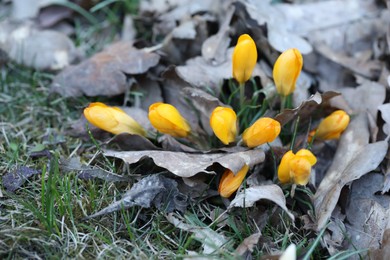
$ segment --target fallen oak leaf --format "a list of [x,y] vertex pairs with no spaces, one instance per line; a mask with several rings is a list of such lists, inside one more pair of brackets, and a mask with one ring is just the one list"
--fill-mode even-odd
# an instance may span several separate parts
[[316,216],[316,230],[319,231],[325,226],[333,211],[338,201],[340,194],[342,188],[348,183],[359,178],[365,174],[373,170],[378,166],[385,156],[388,148],[388,142],[387,140],[369,144],[369,132],[368,128],[367,115],[364,113],[353,118],[347,129],[340,138],[339,144],[332,164],[328,170],[324,178],[321,182],[314,196],[313,200]]
[[251,207],[258,201],[264,199],[269,200],[275,203],[285,211],[292,220],[294,220],[294,215],[287,209],[285,196],[281,188],[278,185],[273,184],[267,185],[255,186],[239,191],[236,196],[231,202],[228,208],[230,209],[234,207]]
[[226,154],[228,153],[222,153],[200,154],[179,152],[163,151],[153,151],[149,150],[145,151],[131,151],[121,152],[109,150],[104,152],[104,155],[121,159],[130,164],[135,163],[146,158],[151,158],[157,166],[164,168],[176,175],[180,177],[192,177],[198,173],[203,172],[211,174],[216,174],[213,170],[207,169],[214,164],[218,164],[227,169],[230,169],[235,175],[246,164],[250,167],[261,163],[264,161],[265,157],[264,151],[260,149],[254,149],[241,152]]
[[75,97],[84,95],[89,96],[97,96],[102,95],[109,96],[113,96],[124,93],[128,87],[126,78],[126,74],[132,75],[144,73],[159,62],[160,56],[157,54],[134,48],[130,42],[118,42],[111,45],[101,52],[96,54],[89,59],[77,65],[69,67],[55,77],[51,86],[51,90],[60,94],[66,97],[70,96]]

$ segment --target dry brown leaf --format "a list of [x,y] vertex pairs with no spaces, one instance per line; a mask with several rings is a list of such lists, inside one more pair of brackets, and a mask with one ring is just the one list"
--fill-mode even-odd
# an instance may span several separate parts
[[101,95],[112,96],[124,93],[128,87],[126,79],[126,74],[131,75],[142,74],[158,63],[160,57],[156,54],[143,50],[136,49],[130,42],[118,42],[111,45],[101,52],[96,54],[89,59],[75,66],[68,67],[54,78],[52,85],[52,90],[64,96],[70,96],[75,97],[84,95],[91,96],[97,96]]
[[383,128],[383,132],[388,135],[390,135],[390,103],[385,103],[387,104],[380,105],[378,108],[378,109],[381,113],[381,116],[385,123],[384,122]]
[[216,252],[220,252],[224,246],[228,245],[228,239],[222,234],[217,232],[206,226],[203,227],[192,224],[185,223],[183,220],[177,217],[172,213],[166,215],[167,220],[177,228],[185,231],[192,232],[194,235],[195,239],[202,243],[203,249],[203,254],[208,255],[206,254],[211,254]]
[[376,122],[377,117],[378,107],[383,104],[386,96],[386,90],[384,86],[378,83],[371,81],[364,80],[359,87],[355,88],[344,88],[338,89],[342,95],[331,100],[330,102],[332,106],[337,107],[346,111],[351,114],[356,114],[362,112],[368,111]]
[[371,249],[368,253],[368,259],[371,260],[386,260],[390,259],[390,229],[386,229],[383,234],[382,242],[381,245],[380,249]]
[[230,23],[234,13],[235,9],[231,5],[229,9],[228,9],[223,22],[220,26],[218,33],[212,36],[205,40],[202,46],[202,54],[203,58],[209,62],[209,63],[214,65],[219,64],[225,61],[226,57],[226,53],[230,43],[229,33],[230,27]]
[[324,44],[317,44],[315,48],[320,54],[334,62],[347,68],[355,73],[360,75],[371,79],[376,78],[379,76],[381,69],[381,65],[380,61],[372,60],[371,61],[365,60],[361,61],[354,57],[350,57],[343,53],[338,53],[334,51],[329,47]]
[[126,133],[125,133],[120,134],[115,136],[107,142],[108,147],[111,149],[116,146],[119,147],[120,150],[125,151],[132,151],[151,150],[158,150],[162,149],[156,146],[148,139],[142,136],[138,135],[134,135]]
[[224,153],[204,154],[193,154],[180,152],[162,151],[129,151],[125,152],[113,151],[106,151],[103,153],[107,156],[113,157],[121,159],[130,164],[135,163],[145,158],[152,158],[155,164],[160,167],[164,168],[176,175],[182,177],[191,177],[201,172],[212,174],[215,172],[207,169],[214,164],[218,164],[225,168],[230,169],[235,174],[246,164],[251,167],[264,161],[265,155],[263,151],[259,149],[256,150],[251,150],[228,154]]
[[264,199],[269,200],[275,203],[285,211],[292,220],[294,220],[294,215],[288,210],[286,206],[286,202],[284,194],[281,188],[278,185],[272,184],[268,185],[256,186],[245,189],[239,191],[231,203],[230,202],[229,208],[238,207],[251,207],[258,201]]
[[[232,54],[233,48],[229,48],[227,52],[225,62],[215,65],[211,64],[206,60],[200,56],[187,60],[186,65],[176,67],[176,71],[178,76],[190,84],[195,87],[210,89],[215,93],[215,96],[218,96],[221,90],[220,89],[224,79],[228,79],[232,78]],[[260,77],[262,86],[267,86],[270,81],[262,70],[259,64],[257,64],[252,74],[253,77],[258,76]]]
[[316,229],[319,231],[324,227],[337,203],[342,188],[348,183],[359,178],[365,174],[375,169],[383,159],[386,154],[388,146],[387,140],[369,144],[369,132],[368,127],[367,116],[364,112],[352,119],[350,124],[342,136],[332,164],[317,190],[313,199],[315,209],[317,225]]
[[359,249],[378,249],[381,241],[384,230],[390,227],[388,216],[390,212],[390,198],[387,196],[378,194],[382,187],[384,178],[382,174],[376,173],[371,173],[364,176],[360,179],[353,182],[350,193],[347,206],[345,210],[346,218],[346,229],[348,234],[349,248],[350,250]]
[[254,248],[258,243],[261,236],[261,233],[255,233],[244,239],[242,243],[236,248],[235,253],[240,256],[243,256],[250,252],[253,252]]
[[340,95],[339,93],[331,91],[322,94],[318,93],[318,92],[313,95],[307,100],[304,102],[298,107],[294,109],[287,109],[283,110],[280,114],[276,115],[274,119],[278,121],[283,125],[287,124],[289,122],[297,117],[297,116],[304,117],[310,116],[315,109],[319,108],[319,106],[328,101],[334,97]]
[[12,59],[18,63],[41,70],[56,70],[64,68],[73,62],[79,55],[73,43],[66,35],[56,31],[50,30],[43,30],[41,31],[34,27],[32,23],[27,22],[20,24],[13,23],[7,20],[5,20],[0,23],[0,46],[8,55]]

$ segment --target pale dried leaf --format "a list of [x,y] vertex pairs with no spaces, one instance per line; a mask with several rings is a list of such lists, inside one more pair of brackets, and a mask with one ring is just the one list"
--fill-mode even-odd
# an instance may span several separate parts
[[226,57],[226,53],[230,43],[229,32],[230,28],[229,26],[235,10],[232,6],[227,10],[226,16],[224,16],[224,20],[219,29],[218,33],[212,36],[205,40],[202,46],[202,50],[201,50],[203,58],[207,60],[210,64],[219,64],[225,61]]
[[264,199],[269,200],[275,203],[285,211],[292,220],[294,220],[294,215],[287,209],[285,197],[282,190],[278,185],[272,184],[273,185],[268,185],[256,186],[245,189],[238,192],[236,196],[230,204],[228,208],[237,207],[251,207],[258,201]]
[[317,230],[320,230],[324,227],[337,203],[342,188],[348,183],[359,178],[365,174],[375,169],[383,159],[386,154],[388,146],[387,140],[369,144],[369,133],[366,114],[360,114],[352,119],[350,124],[340,139],[339,145],[334,158],[333,162],[324,178],[320,184],[314,197],[314,203],[317,221]]
[[31,23],[27,22],[20,24],[11,23],[7,20],[5,20],[0,23],[0,45],[10,58],[18,63],[41,70],[56,70],[61,69],[67,66],[76,59],[79,54],[73,43],[65,34],[51,30],[43,30],[41,31],[34,27]]
[[68,160],[63,159],[62,161],[61,159],[59,164],[60,168],[66,172],[72,172],[74,171],[79,172],[78,173],[77,177],[81,179],[91,179],[96,178],[104,180],[110,182],[129,181],[130,180],[129,176],[123,176],[94,167],[87,165],[81,163],[80,158],[81,157],[73,157]]
[[390,229],[386,229],[383,234],[382,242],[381,245],[380,249],[371,249],[368,253],[368,259],[373,260],[385,260],[390,259]]
[[269,25],[268,28],[269,30],[268,35],[268,39],[271,46],[276,50],[280,52],[283,52],[291,48],[297,48],[303,55],[308,54],[312,52],[313,48],[310,43],[301,37],[295,34],[290,33],[281,28],[282,25],[284,29],[284,25],[277,24],[279,25],[277,27],[274,25]]
[[[364,81],[359,87],[355,88],[343,88],[339,89],[342,95],[342,96],[334,98],[330,101],[331,105],[347,111],[348,113],[355,114],[363,112],[368,111],[376,122],[377,117],[378,107],[383,104],[386,96],[386,90],[384,86],[378,83],[371,81]],[[340,99],[346,100],[347,107],[340,105]]]
[[381,116],[385,123],[384,122],[383,128],[383,132],[388,135],[390,135],[390,103],[385,103],[387,104],[380,105],[378,108],[378,109],[381,113]]
[[52,90],[64,96],[71,96],[75,97],[83,95],[92,96],[104,95],[108,96],[112,96],[124,93],[128,87],[126,79],[126,74],[132,75],[144,73],[157,64],[159,60],[159,55],[142,50],[137,49],[128,42],[118,42],[109,46],[102,52],[96,54],[89,59],[75,66],[68,67],[54,78],[52,85]]
[[130,164],[135,163],[145,158],[151,158],[157,166],[164,168],[176,175],[182,177],[190,177],[202,172],[213,174],[215,173],[207,169],[215,163],[219,164],[223,167],[231,170],[235,174],[246,164],[251,167],[264,161],[265,155],[263,151],[259,149],[255,150],[251,150],[228,154],[224,153],[202,154],[193,154],[180,152],[162,151],[129,151],[125,152],[111,151],[106,151],[103,153],[107,156],[115,157],[121,159]]
[[222,234],[218,233],[210,228],[206,226],[204,227],[196,226],[192,224],[188,224],[176,217],[171,213],[166,216],[167,220],[177,228],[186,231],[193,233],[195,239],[202,243],[203,249],[203,254],[211,254],[220,251],[228,243],[228,239]]
[[294,109],[287,109],[283,110],[280,114],[276,115],[274,119],[278,121],[283,125],[287,124],[289,122],[297,117],[297,116],[304,117],[310,116],[314,110],[319,108],[319,106],[336,96],[340,95],[339,93],[331,91],[322,94],[318,93],[318,92],[313,95],[307,100],[303,102],[300,106]]
[[257,245],[261,236],[261,233],[255,233],[244,239],[242,243],[236,248],[235,253],[240,256],[242,256],[250,252],[253,252],[254,247]]
[[153,205],[159,209],[169,213],[176,209],[182,211],[184,211],[187,205],[187,198],[178,191],[177,184],[175,180],[167,178],[161,175],[155,174],[146,177],[139,181],[138,183],[134,184],[130,190],[126,192],[120,200],[114,202],[105,208],[85,218],[88,219],[104,215],[123,209],[127,209],[134,206],[140,206],[145,208],[149,208]]
[[24,166],[20,166],[13,172],[9,172],[5,174],[2,178],[2,183],[5,188],[8,192],[13,192],[20,188],[28,178],[32,177],[34,175],[41,174],[41,171]]

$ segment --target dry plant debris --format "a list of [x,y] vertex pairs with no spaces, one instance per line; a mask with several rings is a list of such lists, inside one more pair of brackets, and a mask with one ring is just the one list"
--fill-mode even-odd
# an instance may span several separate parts
[[[325,1],[256,1],[252,0],[202,1],[151,0],[139,1],[135,14],[121,10],[117,6],[130,8],[130,1],[101,1],[37,1],[28,9],[18,0],[13,0],[10,4],[0,3],[12,11],[0,24],[0,53],[5,57],[0,66],[8,62],[53,74],[49,79],[47,94],[50,104],[71,100],[81,100],[82,105],[71,109],[79,116],[79,120],[65,116],[70,126],[64,134],[77,140],[77,149],[66,155],[50,149],[54,146],[66,146],[66,142],[55,139],[28,160],[42,160],[47,163],[41,168],[15,165],[14,170],[7,169],[2,178],[0,198],[12,199],[40,178],[41,183],[50,183],[42,193],[42,211],[63,206],[50,200],[45,204],[43,199],[49,191],[58,195],[52,185],[53,178],[70,176],[75,172],[80,185],[89,185],[98,179],[107,186],[105,193],[115,193],[104,202],[81,208],[77,218],[64,209],[62,227],[69,224],[68,217],[84,223],[120,217],[123,221],[114,233],[129,229],[129,212],[140,211],[134,216],[149,224],[155,220],[147,213],[156,210],[173,229],[158,228],[158,233],[172,248],[179,249],[182,258],[215,257],[242,257],[246,259],[256,256],[289,258],[343,256],[387,259],[389,254],[389,213],[390,165],[388,148],[390,116],[389,100],[390,58],[389,2],[369,0]],[[88,40],[75,44],[82,34],[76,23],[83,29],[93,25],[98,34],[92,34],[96,42],[113,33],[109,43],[105,42],[95,50],[87,52]],[[32,209],[40,217],[36,221],[50,232],[59,230],[55,221]],[[182,246],[165,232],[190,234],[199,244],[188,241]],[[96,193],[82,194],[78,192],[71,193],[79,198],[78,205],[91,204],[88,198]],[[102,14],[123,26],[121,32],[109,22],[98,24]],[[5,94],[0,96],[0,104],[12,99]],[[272,242],[272,231],[284,233]],[[0,203],[0,210],[10,208]],[[0,213],[0,221],[7,216]],[[137,232],[144,227],[136,226]]]

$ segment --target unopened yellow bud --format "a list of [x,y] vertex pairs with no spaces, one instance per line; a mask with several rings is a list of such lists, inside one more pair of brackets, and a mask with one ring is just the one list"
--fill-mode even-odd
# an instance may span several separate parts
[[228,198],[229,197],[238,189],[245,178],[246,175],[249,169],[249,166],[245,164],[235,176],[232,171],[228,169],[224,172],[221,178],[219,185],[218,191],[222,197]]
[[174,137],[187,137],[191,130],[190,126],[175,107],[169,104],[159,102],[152,104],[149,108],[149,119],[153,127],[157,129],[160,133],[168,134]]
[[300,73],[302,69],[303,63],[303,59],[301,54],[297,48],[293,48],[287,50],[280,55],[274,64],[273,73],[274,82],[278,93],[282,96],[287,96],[294,92],[296,86],[296,82]]
[[135,134],[145,136],[146,133],[142,126],[138,124],[135,120],[125,113],[124,111],[117,107],[111,107],[99,102],[89,103],[89,106],[84,109],[84,115],[87,120],[93,125],[101,129],[114,134],[127,133],[131,134]]
[[306,185],[310,179],[310,175],[312,166],[316,164],[317,160],[315,156],[307,149],[302,149],[295,154],[290,150],[283,156],[278,169],[278,178],[281,183],[292,183],[302,185]]
[[244,34],[239,37],[236,47],[235,46],[232,59],[233,63],[233,77],[241,84],[245,83],[251,76],[257,61],[257,50],[256,45],[252,38],[248,34]]
[[245,130],[242,136],[243,142],[245,145],[251,148],[261,145],[265,143],[274,141],[279,134],[281,130],[281,126],[279,122],[271,118],[264,117],[259,119],[251,126]]
[[219,106],[214,109],[210,117],[210,125],[214,133],[223,144],[227,145],[232,142],[234,142],[236,137],[237,131],[237,119],[236,114],[233,109],[227,107],[223,107]]
[[338,139],[343,131],[346,129],[349,123],[350,119],[349,115],[344,111],[342,110],[337,110],[328,116],[320,123],[318,127],[315,135],[317,139],[323,140]]

